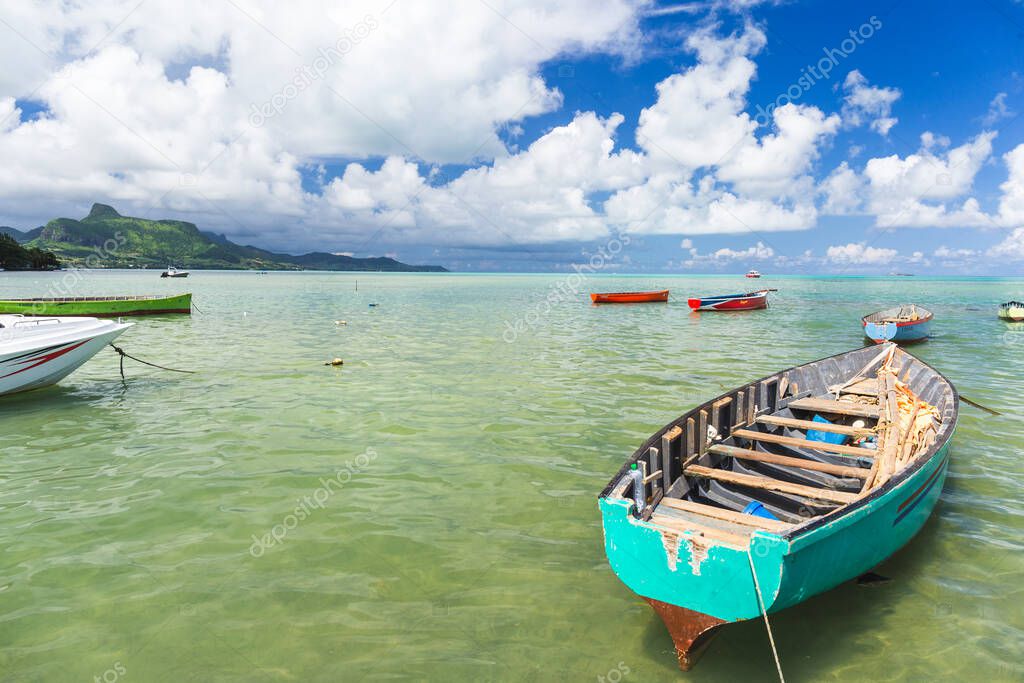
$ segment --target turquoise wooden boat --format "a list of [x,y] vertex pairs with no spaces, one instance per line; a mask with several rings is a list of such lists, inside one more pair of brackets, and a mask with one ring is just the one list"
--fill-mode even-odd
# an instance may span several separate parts
[[646,600],[664,621],[674,641],[680,666],[689,670],[718,628],[729,623],[765,617],[867,572],[904,546],[925,524],[941,492],[949,463],[949,444],[957,422],[959,398],[954,386],[936,371],[892,343],[879,347],[866,347],[789,369],[743,386],[695,408],[662,428],[636,451],[599,496],[606,550],[611,567],[627,587]]

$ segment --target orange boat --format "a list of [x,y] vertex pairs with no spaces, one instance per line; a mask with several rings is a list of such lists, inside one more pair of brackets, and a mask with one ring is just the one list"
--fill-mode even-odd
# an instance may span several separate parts
[[592,302],[597,303],[632,303],[655,302],[668,302],[669,290],[661,290],[659,291],[636,292],[598,293],[591,293]]

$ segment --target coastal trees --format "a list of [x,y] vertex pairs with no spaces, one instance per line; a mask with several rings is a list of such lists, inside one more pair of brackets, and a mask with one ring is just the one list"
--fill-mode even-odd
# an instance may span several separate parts
[[7,270],[55,270],[61,266],[54,253],[36,248],[25,248],[9,235],[0,233],[0,268]]

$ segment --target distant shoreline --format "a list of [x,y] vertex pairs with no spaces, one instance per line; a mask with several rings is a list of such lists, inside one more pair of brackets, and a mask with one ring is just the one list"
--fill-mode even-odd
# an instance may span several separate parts
[[[198,273],[248,273],[257,274],[288,273],[295,274],[400,275],[520,277],[564,277],[572,275],[571,271],[518,272],[490,271],[433,271],[397,270],[385,271],[363,270],[335,270],[270,268],[258,269],[228,268],[200,268],[188,267],[182,269]],[[588,276],[586,280],[603,281],[619,278],[642,279],[679,279],[694,278],[743,280],[748,283],[750,292],[758,289],[760,285],[773,280],[798,279],[849,280],[873,279],[886,280],[907,280],[906,276],[887,274],[813,274],[799,273],[764,276],[758,282],[748,282],[742,273],[596,273]],[[1009,281],[1024,280],[1024,275],[965,275],[916,274],[912,277],[916,281],[956,280],[963,281]],[[72,266],[64,269],[18,270],[8,269],[0,272],[15,273],[19,272],[44,273],[78,272],[145,273],[159,274],[163,268],[82,268]]]

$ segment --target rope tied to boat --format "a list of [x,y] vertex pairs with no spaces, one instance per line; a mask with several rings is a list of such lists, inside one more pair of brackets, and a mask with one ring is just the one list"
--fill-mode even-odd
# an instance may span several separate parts
[[163,370],[187,374],[195,374],[195,371],[171,368],[148,362],[133,356],[129,354],[121,348],[112,343],[108,344],[120,355],[120,373],[123,381],[125,381],[124,364],[124,359],[127,358],[151,367]]
[[758,600],[759,609],[764,619],[780,683],[785,683],[780,661],[764,602],[755,568],[750,550],[748,548],[747,555],[749,564],[754,582],[755,590]]

